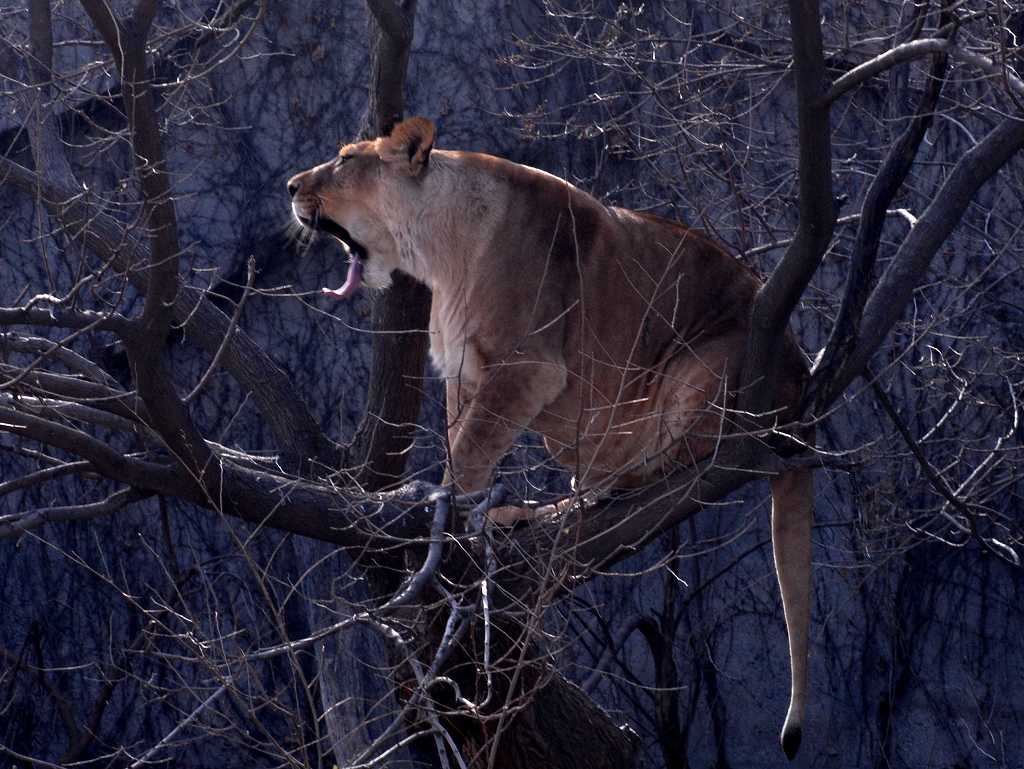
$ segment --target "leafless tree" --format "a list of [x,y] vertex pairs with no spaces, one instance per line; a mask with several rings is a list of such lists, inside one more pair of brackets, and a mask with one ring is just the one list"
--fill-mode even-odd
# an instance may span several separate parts
[[[640,491],[596,502],[584,512],[505,530],[485,524],[487,509],[508,500],[506,485],[468,497],[406,476],[424,387],[426,289],[405,278],[374,304],[374,354],[365,419],[350,444],[334,442],[269,354],[242,327],[244,308],[254,294],[294,298],[290,289],[257,288],[253,261],[227,304],[188,275],[180,232],[182,177],[168,162],[167,123],[201,124],[217,110],[203,86],[210,72],[239,54],[259,28],[264,5],[246,0],[210,12],[140,0],[131,7],[90,0],[55,17],[47,0],[4,11],[0,58],[5,100],[18,115],[25,158],[5,147],[0,180],[33,202],[38,220],[32,247],[62,252],[62,266],[0,311],[0,425],[24,472],[0,483],[3,496],[79,477],[89,498],[0,514],[0,537],[44,538],[48,525],[109,517],[134,505],[180,500],[207,512],[331,545],[307,570],[332,569],[335,590],[317,625],[296,636],[289,614],[302,599],[302,579],[281,585],[251,556],[248,541],[229,528],[228,552],[256,577],[257,593],[221,607],[218,563],[181,571],[168,559],[165,590],[144,602],[124,588],[123,574],[98,573],[140,617],[134,641],[105,661],[101,695],[83,719],[64,698],[46,666],[26,649],[2,651],[11,676],[36,675],[63,713],[67,744],[41,757],[0,745],[6,758],[42,767],[88,761],[137,766],[166,758],[172,749],[211,734],[282,765],[387,765],[431,754],[440,766],[631,766],[637,741],[555,665],[557,607],[602,572],[746,484],[796,465],[828,466],[886,478],[924,500],[911,506],[884,500],[868,506],[864,522],[890,552],[928,538],[978,546],[1016,564],[1023,534],[1005,498],[1018,494],[1020,352],[991,338],[994,296],[1019,281],[1020,163],[1010,161],[1024,143],[1024,84],[1017,70],[1024,13],[1000,2],[879,6],[869,27],[855,13],[826,15],[814,0],[790,0],[787,15],[732,5],[711,6],[709,28],[631,3],[545,6],[551,25],[523,42],[523,71],[552,77],[570,63],[594,74],[595,89],[566,124],[580,137],[605,137],[601,162],[634,161],[618,176],[651,182],[618,192],[639,206],[702,200],[689,214],[767,274],[754,308],[737,413],[750,416],[749,431],[724,442],[713,458]],[[365,133],[382,133],[400,116],[416,1],[372,0],[371,95]],[[764,437],[779,341],[798,314],[808,345],[820,340],[802,417],[824,437],[817,453]],[[657,671],[656,728],[667,765],[685,765],[685,741],[672,646],[681,613],[668,575],[663,612],[609,631],[610,649],[635,630],[647,641]],[[111,688],[128,679],[173,711],[175,726],[151,744],[96,744]],[[226,445],[196,402],[223,371],[241,393],[225,412],[253,403],[270,442],[258,447]],[[346,638],[367,629],[384,649],[383,694],[346,690]],[[848,446],[831,439],[830,425],[867,400],[890,420],[892,434]],[[796,140],[781,149],[753,120],[767,102],[792,111]],[[192,382],[175,374],[170,339],[199,348],[206,365]],[[85,186],[72,160],[83,153],[116,169]],[[61,120],[89,122],[90,146],[70,148]],[[850,141],[843,122],[863,110],[877,134]],[[945,131],[970,137],[959,156],[929,150]],[[987,263],[945,250],[960,231]],[[522,121],[526,133],[544,134],[552,117],[537,112]],[[113,372],[102,357],[113,347],[126,355],[130,372]],[[161,672],[143,678],[129,662],[142,654]],[[659,568],[682,556],[679,543],[668,541]],[[893,94],[889,100],[867,93],[883,81]],[[706,691],[716,687],[713,668],[701,672]]]

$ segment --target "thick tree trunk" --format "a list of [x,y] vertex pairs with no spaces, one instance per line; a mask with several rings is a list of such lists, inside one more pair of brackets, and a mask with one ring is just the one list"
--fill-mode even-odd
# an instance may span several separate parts
[[548,668],[532,674],[537,678],[552,676],[534,694],[529,704],[510,719],[495,743],[486,722],[477,734],[466,739],[462,750],[467,759],[474,758],[471,766],[498,769],[580,769],[628,769],[635,766],[639,745],[638,735],[627,726],[619,724],[579,688]]
[[[426,332],[430,313],[430,292],[425,286],[403,274],[395,273],[392,288],[374,298],[371,324],[375,332],[372,363],[365,415],[349,450],[348,465],[359,469],[355,476],[364,488],[374,491],[401,483],[407,454],[414,438],[419,415],[428,341]],[[363,132],[367,137],[387,135],[395,123],[401,120],[405,108],[404,85],[414,26],[415,0],[367,0],[373,18],[370,22],[370,54],[371,76],[368,107]]]

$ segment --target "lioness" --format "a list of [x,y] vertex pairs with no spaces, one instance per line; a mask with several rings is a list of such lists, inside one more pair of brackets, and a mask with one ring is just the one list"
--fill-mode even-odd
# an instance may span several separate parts
[[[388,137],[343,146],[336,157],[288,180],[293,212],[301,224],[332,234],[348,246],[351,260],[345,285],[324,292],[345,298],[362,286],[387,287],[392,270],[403,270],[432,289],[431,358],[446,381],[451,453],[449,475],[466,492],[487,487],[498,462],[524,428],[540,432],[553,457],[575,471],[579,489],[639,485],[675,466],[707,458],[732,427],[728,410],[739,375],[753,299],[760,283],[751,271],[703,234],[659,217],[605,205],[570,184],[543,171],[484,154],[433,149],[435,125],[420,116],[399,123]],[[792,677],[791,700],[780,740],[790,759],[799,747],[805,700],[810,591],[811,473],[797,469],[771,481],[773,547],[788,633]],[[775,406],[783,423],[799,399],[807,371],[796,343],[788,336],[778,366]]]

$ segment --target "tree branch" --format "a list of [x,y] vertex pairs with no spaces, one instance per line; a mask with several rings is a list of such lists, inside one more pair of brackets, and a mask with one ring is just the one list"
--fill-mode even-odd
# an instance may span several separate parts
[[94,384],[109,387],[117,386],[116,381],[106,372],[92,361],[80,355],[62,344],[63,340],[57,342],[51,339],[10,332],[0,332],[0,351],[14,351],[38,356],[37,361],[42,358],[52,358],[70,371],[80,375]]
[[64,463],[46,468],[0,483],[0,496],[5,495],[26,488],[44,483],[50,480],[73,474],[85,473],[93,470],[91,464],[85,460]]
[[147,497],[148,493],[129,488],[118,491],[103,500],[91,503],[35,509],[21,514],[0,517],[0,539],[21,536],[47,523],[88,520],[112,514],[134,502]]
[[841,306],[827,343],[814,367],[808,389],[804,396],[804,406],[813,405],[815,413],[820,413],[841,393],[830,385],[829,379],[837,372],[856,343],[856,334],[861,322],[863,308],[873,283],[874,267],[888,207],[909,173],[921,143],[933,121],[934,112],[938,104],[944,82],[947,58],[943,53],[933,61],[927,86],[913,118],[890,150],[865,194],[858,227],[851,253],[849,270]]
[[[948,38],[930,38],[929,39],[912,41],[895,47],[854,68],[836,80],[820,100],[823,106],[829,104],[853,88],[879,73],[897,64],[926,56],[947,55],[955,60],[962,60],[988,74],[1003,79],[1005,87],[1019,97],[1024,97],[1024,81],[1013,72],[1003,67],[988,56],[956,46]],[[952,25],[944,25],[942,29],[953,29]]]
[[21,307],[0,307],[0,325],[32,325],[44,327],[74,329],[80,331],[86,331],[94,329],[113,332],[123,339],[128,339],[135,333],[131,322],[126,318],[115,313],[100,313],[95,311],[63,308],[58,305],[49,309],[27,306]]
[[33,440],[65,451],[89,461],[95,471],[113,480],[141,489],[163,494],[182,497],[191,501],[204,498],[196,485],[169,465],[145,461],[127,456],[104,442],[81,431],[23,411],[7,405],[0,404],[0,431],[8,432],[28,440]]
[[[282,451],[282,463],[289,468],[304,468],[309,460],[316,460],[327,466],[336,466],[339,456],[336,445],[328,440],[302,400],[295,397],[295,389],[290,379],[241,328],[236,327],[221,357],[221,364],[254,400],[259,411]],[[151,255],[146,244],[124,229],[119,222],[93,205],[86,193],[41,176],[6,158],[0,157],[0,181],[10,182],[29,195],[41,195],[42,200],[70,236],[125,273],[138,290],[146,292],[145,265],[151,264]],[[172,305],[174,321],[182,324],[187,336],[211,355],[216,355],[229,331],[231,321],[208,298],[203,290],[181,284],[177,277],[176,297]]]
[[874,76],[900,63],[928,56],[940,55],[945,56],[952,46],[950,39],[939,38],[920,39],[901,44],[855,67],[834,81],[826,93],[819,98],[822,106],[829,105],[854,88]]
[[402,3],[397,0],[367,0],[367,6],[383,34],[397,42],[404,43],[406,47],[411,43],[413,30],[411,23],[415,12],[415,0],[411,1],[411,7],[403,8]]
[[830,392],[841,393],[861,373],[902,313],[914,291],[920,283],[933,257],[959,222],[980,187],[994,175],[1024,144],[1024,118],[1009,117],[994,129],[980,142],[960,158],[917,223],[900,246],[867,303],[856,345],[830,383]]
[[[53,397],[64,400],[71,400],[98,408],[126,419],[144,422],[148,420],[148,415],[144,404],[133,394],[129,393],[75,377],[46,371],[31,371],[23,375],[18,391],[33,393],[45,397]],[[19,374],[25,370],[21,367],[0,363],[0,375]]]
[[[651,542],[661,533],[699,512],[707,503],[723,499],[729,494],[756,479],[772,476],[786,469],[786,464],[753,438],[722,449],[719,455],[696,466],[678,471],[662,481],[644,488],[635,494],[619,496],[585,511],[573,511],[555,520],[536,522],[514,533],[509,544],[498,549],[498,557],[502,568],[508,568],[509,554],[519,554],[536,568],[542,563],[545,579],[561,579],[560,591],[575,587],[594,576],[597,571],[634,554]],[[527,593],[512,589],[518,600]],[[523,579],[519,572],[532,570],[516,569],[517,580]],[[510,589],[507,581],[502,588]]]
[[740,409],[756,415],[771,409],[774,393],[774,368],[791,313],[818,266],[830,241],[835,221],[831,173],[831,145],[829,106],[819,101],[826,81],[818,0],[790,0],[789,9],[792,37],[798,110],[799,220],[797,231],[781,262],[758,292],[753,307],[741,381]]
[[174,314],[174,305],[180,282],[178,272],[180,248],[176,215],[147,65],[146,47],[149,31],[155,12],[155,0],[139,0],[130,24],[120,23],[106,0],[81,0],[83,7],[99,30],[119,69],[135,170],[142,190],[143,221],[149,229],[150,258],[145,273],[147,283],[139,335],[125,340],[138,393],[147,406],[151,419],[150,425],[195,478],[216,484],[216,475],[206,478],[213,457],[176,390],[164,362],[165,342]]
[[[423,285],[401,273],[395,273],[390,290],[374,298],[372,321],[375,331],[372,362],[365,415],[348,449],[346,465],[360,468],[356,478],[365,489],[380,489],[400,482],[420,414],[422,378],[427,356],[427,330],[430,313],[430,291]],[[371,22],[371,72],[370,95],[363,133],[367,137],[387,135],[394,123],[401,119],[405,108],[404,87],[416,5],[415,0],[407,0],[405,7],[389,0],[367,0],[376,22]]]

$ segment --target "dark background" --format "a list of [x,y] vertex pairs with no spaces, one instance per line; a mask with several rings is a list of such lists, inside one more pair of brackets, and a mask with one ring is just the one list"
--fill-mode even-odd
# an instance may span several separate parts
[[[974,542],[946,544],[915,526],[914,512],[936,505],[875,400],[860,394],[842,405],[820,433],[826,449],[866,449],[856,472],[818,472],[809,712],[799,767],[1024,767],[1022,571]],[[57,759],[66,743],[61,706],[87,714],[112,680],[95,747],[153,744],[195,706],[176,686],[194,671],[132,648],[146,617],[161,606],[171,584],[195,567],[203,576],[186,583],[208,624],[262,629],[283,621],[295,637],[319,625],[322,604],[349,588],[347,564],[319,543],[252,528],[172,500],[152,500],[96,521],[48,526],[31,536],[0,543],[0,743],[22,753]],[[196,285],[244,283],[246,258],[256,256],[258,288],[293,287],[249,299],[241,324],[285,370],[335,440],[351,437],[361,415],[370,359],[369,300],[365,292],[344,304],[317,297],[318,287],[343,281],[344,259],[332,242],[297,243],[283,183],[292,174],[324,160],[358,132],[367,97],[367,14],[361,3],[272,3],[245,51],[203,81],[203,121],[169,120],[165,146],[174,171],[185,268]],[[653,209],[707,227],[737,253],[788,235],[794,224],[791,172],[794,122],[788,88],[717,84],[700,98],[740,127],[717,135],[722,154],[694,145],[649,159],[641,145],[620,152],[609,133],[584,130],[609,116],[590,95],[614,87],[615,78],[581,59],[545,69],[546,56],[516,41],[542,41],[554,28],[540,3],[420,0],[408,78],[408,112],[436,120],[439,147],[486,151],[557,173],[613,203]],[[784,629],[770,556],[766,488],[754,483],[726,504],[714,506],[549,611],[550,651],[565,674],[585,687],[643,738],[640,766],[667,766],[663,749],[674,733],[675,766],[762,767],[785,765],[775,741],[789,686]],[[985,375],[986,350],[1021,351],[1019,195],[1006,172],[989,185],[933,268],[933,282],[907,313],[945,307],[934,327],[909,346],[906,368],[896,367],[885,385],[917,435],[925,432],[959,392],[935,362],[955,350],[979,375],[967,390],[975,409],[956,413],[944,428],[945,441],[986,441],[1003,432],[1013,407]],[[0,304],[13,304],[26,285],[40,283],[44,263],[67,286],[76,259],[51,238],[36,239],[41,212],[21,195],[0,185]],[[905,93],[883,77],[863,88],[835,120],[837,191],[855,200],[894,128],[885,122]],[[272,450],[271,440],[226,376],[217,374],[198,403],[204,429],[226,444]],[[653,2],[640,21],[671,40],[650,69],[677,67],[685,36],[728,24],[726,11],[687,2],[669,10]],[[273,766],[278,760],[238,748],[230,736],[196,728],[173,752],[172,766]],[[803,299],[796,328],[807,353],[819,350],[845,265],[838,247]],[[970,145],[970,130],[939,124],[904,205],[918,213],[945,165]],[[431,481],[440,479],[440,387],[426,378],[422,436],[409,466]],[[108,189],[126,172],[125,154],[71,151],[79,178]],[[0,498],[0,514],[93,494],[89,482],[67,482]],[[893,8],[830,3],[827,16],[835,25],[884,24]],[[206,365],[180,337],[169,351],[182,382],[193,381]],[[947,304],[971,301],[963,286],[984,271],[984,308],[965,319]],[[28,157],[15,123],[0,116],[0,146],[15,159]],[[284,670],[268,665],[264,687],[295,708]],[[526,438],[507,465],[512,470],[544,461]],[[31,461],[6,450],[0,457],[4,478],[23,471]],[[64,137],[73,144],[97,130],[85,120],[69,120]],[[1019,484],[1007,483],[1001,510],[1019,516]],[[766,273],[781,253],[765,250],[745,258]],[[269,711],[264,725],[287,740],[287,719]],[[542,465],[531,478],[540,487],[565,482]],[[783,23],[769,8],[754,9],[767,29]],[[649,104],[637,88],[634,118],[642,123]],[[707,172],[717,164],[740,175],[728,183]],[[58,52],[68,66],[87,53],[72,46]],[[255,584],[269,582],[276,592],[275,610]],[[114,347],[99,353],[115,373],[120,360]],[[327,649],[325,663],[360,672]],[[742,166],[731,163],[746,144],[755,149]],[[748,206],[734,197],[734,182],[756,201]],[[374,655],[370,640],[343,653]],[[97,105],[96,124],[114,119]]]

